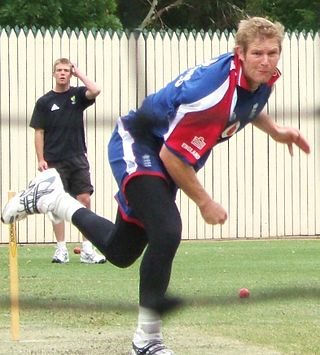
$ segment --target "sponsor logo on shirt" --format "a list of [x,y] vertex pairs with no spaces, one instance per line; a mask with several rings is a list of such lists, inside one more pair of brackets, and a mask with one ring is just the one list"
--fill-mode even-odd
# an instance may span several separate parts
[[55,104],[53,104],[51,108],[51,111],[55,111],[60,109],[59,106],[58,106]]
[[191,144],[200,150],[203,149],[206,144],[203,137],[200,137],[196,136],[192,139]]
[[144,167],[150,167],[152,166],[151,161],[150,155],[146,154],[142,156],[143,162]]
[[236,122],[230,126],[229,126],[222,132],[221,137],[222,138],[228,138],[235,134],[238,130],[240,126],[240,121],[238,121]]
[[200,156],[198,152],[190,146],[188,144],[184,143],[182,143],[181,147],[193,155],[195,159],[198,159],[196,160],[200,159]]
[[71,102],[73,105],[76,104],[76,97],[74,96],[71,97]]

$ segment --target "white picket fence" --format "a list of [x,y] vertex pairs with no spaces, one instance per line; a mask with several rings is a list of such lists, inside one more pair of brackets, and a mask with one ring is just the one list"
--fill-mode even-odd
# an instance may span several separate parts
[[[95,193],[92,200],[92,208],[99,214],[114,220],[116,205],[113,197],[116,187],[106,157],[106,146],[117,117],[138,105],[146,95],[159,89],[185,69],[233,49],[234,41],[231,33],[151,33],[137,34],[131,33],[55,31],[23,31],[2,29],[0,36],[0,90],[1,206],[5,204],[9,190],[17,191],[25,187],[28,182],[38,172],[34,146],[34,131],[28,126],[36,99],[52,88],[52,64],[58,57],[68,57],[101,86],[102,91],[94,106],[88,109],[85,116],[89,158]],[[183,239],[256,238],[294,236],[320,236],[320,35],[286,34],[282,56],[279,67],[283,74],[267,106],[267,110],[274,116],[279,124],[291,125],[300,128],[311,144],[312,152],[309,157],[295,149],[293,159],[289,154],[286,147],[278,144],[250,125],[227,142],[216,147],[206,166],[198,175],[209,193],[228,210],[229,218],[225,225],[213,227],[204,223],[196,206],[182,192],[178,196],[177,202],[183,218]],[[20,243],[50,243],[55,241],[50,222],[43,216],[38,214],[18,223],[18,237]],[[76,229],[70,225],[67,235],[67,241],[78,241],[80,237]],[[2,224],[0,230],[0,243],[8,243],[8,227]]]

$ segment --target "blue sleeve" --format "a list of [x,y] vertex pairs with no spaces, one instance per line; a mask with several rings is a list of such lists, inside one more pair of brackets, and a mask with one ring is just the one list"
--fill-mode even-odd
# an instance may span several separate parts
[[217,88],[225,81],[229,74],[232,54],[228,53],[210,61],[210,62],[199,65],[187,70],[170,83],[165,87],[156,93],[149,96],[144,100],[138,112],[143,116],[155,119],[169,120],[174,117],[177,109],[181,104],[188,104],[198,100],[212,92]]

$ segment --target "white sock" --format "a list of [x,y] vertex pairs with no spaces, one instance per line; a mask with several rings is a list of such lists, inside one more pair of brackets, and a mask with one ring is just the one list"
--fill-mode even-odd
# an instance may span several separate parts
[[62,242],[57,242],[57,249],[64,249],[62,250],[67,249],[66,244],[66,242],[64,241],[60,241]]
[[53,214],[56,221],[55,223],[59,223],[62,221],[66,221],[71,222],[72,217],[75,212],[81,208],[85,208],[85,206],[65,192],[60,192],[62,193],[54,194],[54,193],[40,197],[37,203],[37,207],[40,213],[45,213],[49,214],[49,213]]
[[71,196],[67,193],[63,193],[57,198],[56,205],[53,212],[55,214],[60,218],[61,218],[66,221],[71,222],[73,214],[78,210],[85,207],[84,205],[83,205],[77,200]]
[[92,243],[90,241],[86,240],[82,242],[82,250],[87,253],[91,253],[93,249]]
[[152,310],[144,307],[139,307],[138,325],[134,335],[133,340],[134,344],[139,347],[143,347],[147,345],[151,340],[162,340],[161,326],[162,324],[159,314]]

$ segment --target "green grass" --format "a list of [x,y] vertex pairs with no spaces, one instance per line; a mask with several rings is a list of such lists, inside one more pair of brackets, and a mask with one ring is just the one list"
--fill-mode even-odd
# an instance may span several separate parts
[[[319,241],[287,241],[224,242],[220,243],[193,243],[184,245],[177,260],[175,271],[174,285],[181,292],[186,292],[194,307],[185,311],[185,316],[189,316],[209,331],[210,327],[220,334],[227,336],[231,334],[233,338],[254,344],[267,345],[271,344],[280,351],[287,353],[294,351],[298,354],[315,354],[320,353],[319,337],[320,325],[320,286],[319,282],[320,272]],[[240,287],[246,287],[250,289],[251,295],[249,299],[238,299],[237,292]],[[191,314],[196,311],[197,317]],[[203,311],[199,311],[200,306]]]
[[[268,349],[283,354],[320,354],[320,264],[318,240],[275,240],[271,241],[182,242],[174,263],[170,292],[185,298],[186,306],[164,320],[164,332],[168,332],[169,345],[180,355],[199,355],[192,349],[192,343],[204,341],[202,354],[212,354],[214,349],[222,346],[220,354],[261,354],[257,349]],[[139,262],[127,269],[118,269],[109,264],[99,265],[84,265],[79,263],[79,256],[70,253],[70,263],[66,265],[51,264],[50,260],[53,252],[53,246],[32,246],[18,247],[19,263],[20,318],[22,329],[65,328],[79,333],[109,329],[107,333],[127,329],[130,334],[135,328],[137,307]],[[8,268],[8,248],[4,246],[0,248],[0,302],[0,331],[8,333],[10,325],[10,310]],[[249,299],[240,299],[237,291],[242,287],[248,287],[251,293]],[[179,334],[180,343],[175,348],[175,337]],[[234,352],[228,350],[226,343],[233,345]],[[120,351],[111,353],[116,355],[125,353]],[[223,339],[223,345],[217,343],[219,339]],[[123,341],[128,341],[128,334]]]

